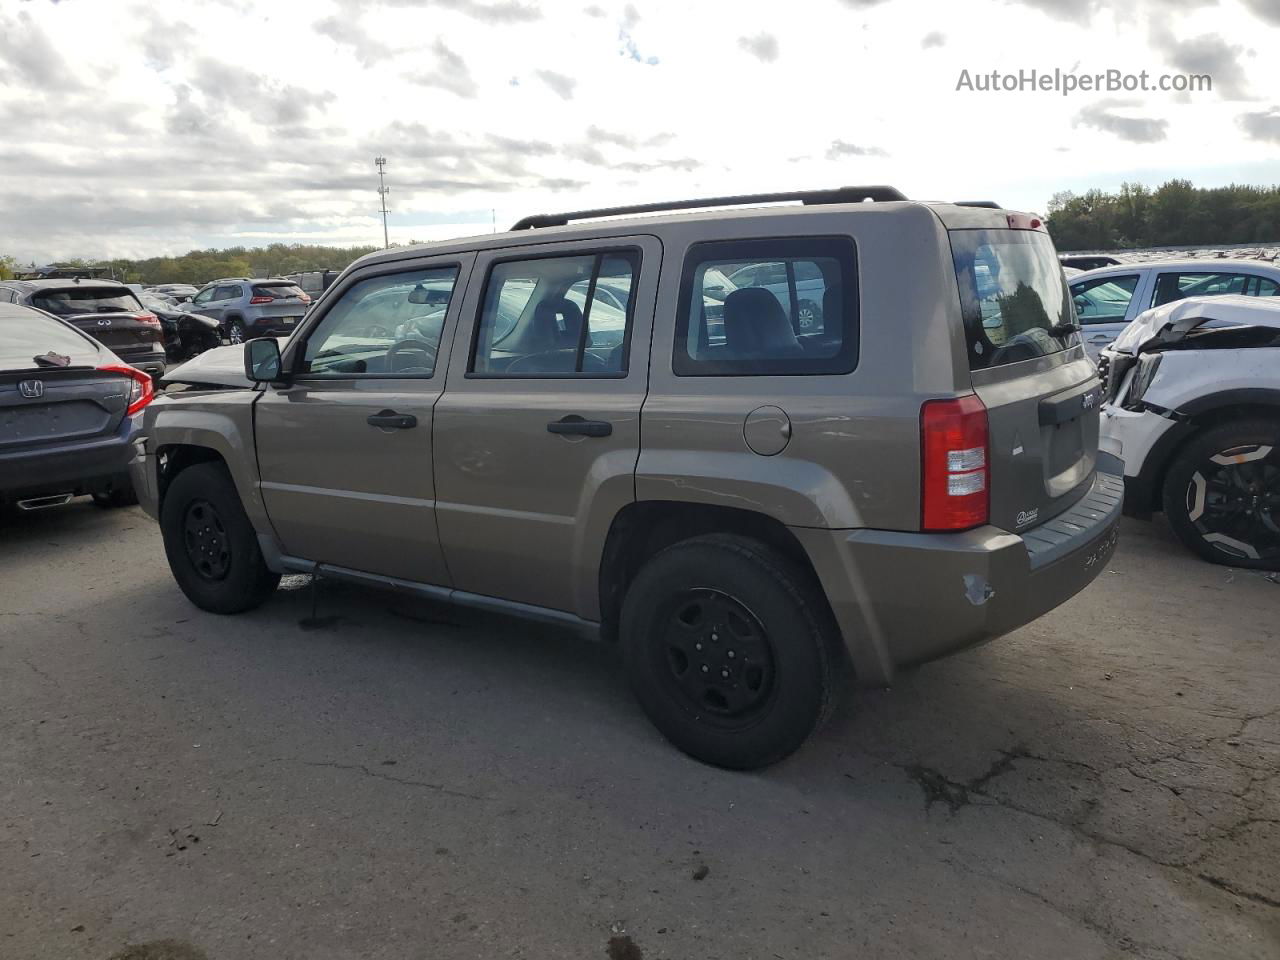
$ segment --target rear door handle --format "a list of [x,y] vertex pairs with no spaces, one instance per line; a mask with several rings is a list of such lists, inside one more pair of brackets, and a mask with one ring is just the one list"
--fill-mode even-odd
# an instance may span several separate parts
[[417,418],[413,415],[401,415],[391,410],[383,410],[376,414],[368,416],[367,421],[369,425],[384,429],[409,429],[417,426]]
[[612,434],[612,423],[605,421],[587,420],[578,415],[568,415],[558,421],[553,421],[547,424],[547,429],[549,433],[564,435],[578,435],[592,437],[606,437]]

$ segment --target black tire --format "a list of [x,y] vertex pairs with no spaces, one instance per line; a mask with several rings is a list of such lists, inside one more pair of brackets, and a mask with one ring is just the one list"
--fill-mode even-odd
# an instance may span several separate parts
[[238,344],[246,341],[248,337],[244,323],[239,319],[231,319],[225,324],[226,338],[229,344]]
[[1174,531],[1187,547],[1209,562],[1251,569],[1280,570],[1280,420],[1253,419],[1219,425],[1196,435],[1181,448],[1167,471],[1162,492],[1164,510]]
[[629,587],[621,611],[620,635],[623,657],[635,695],[655,727],[679,749],[702,762],[733,769],[753,769],[770,765],[793,753],[832,712],[843,685],[846,656],[825,601],[812,579],[785,557],[755,540],[717,533],[686,540],[661,551],[647,562]]
[[200,463],[183,470],[171,481],[161,505],[160,522],[167,560],[180,588],[196,607],[215,613],[230,614],[252,609],[266,600],[275,589],[281,576],[267,569],[252,526],[244,510],[228,470],[223,463]]
[[108,490],[93,493],[92,498],[95,505],[104,509],[121,508],[138,504],[138,499],[131,483],[126,483],[119,486],[115,486]]

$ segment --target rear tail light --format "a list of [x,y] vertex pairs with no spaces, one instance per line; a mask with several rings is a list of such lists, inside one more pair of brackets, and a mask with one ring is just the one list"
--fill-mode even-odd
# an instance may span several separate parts
[[989,518],[989,497],[988,420],[986,407],[975,394],[953,399],[926,401],[921,410],[922,462],[922,529],[929,531],[952,531],[969,529],[986,523]]
[[253,296],[249,302],[252,305],[259,305],[272,303],[274,298],[267,296]]
[[130,379],[128,398],[125,414],[130,416],[138,412],[154,399],[155,392],[152,378],[145,372],[123,364],[108,364],[97,367],[99,371],[124,375]]
[[145,312],[134,315],[139,322],[146,324],[159,326],[160,322],[157,316],[150,312]]

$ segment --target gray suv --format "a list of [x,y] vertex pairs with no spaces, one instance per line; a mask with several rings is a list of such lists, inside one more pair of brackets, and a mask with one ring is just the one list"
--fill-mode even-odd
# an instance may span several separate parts
[[[1106,566],[1114,547],[1123,491],[1120,461],[1099,451],[1099,379],[1079,340],[1070,296],[1050,238],[1038,218],[982,205],[911,202],[889,187],[711,199],[528,217],[508,233],[377,252],[352,264],[286,342],[264,339],[206,352],[171,376],[198,386],[153,402],[133,475],[143,506],[158,522],[176,583],[199,608],[233,614],[265,602],[285,571],[340,578],[568,626],[619,645],[639,703],[662,733],[687,753],[722,767],[753,768],[784,758],[804,741],[849,684],[887,685],[900,669],[991,639],[1027,623],[1081,591]],[[796,310],[802,276],[823,323],[804,326]]]
[[235,345],[253,338],[268,336],[287,336],[297,327],[311,303],[311,297],[292,281],[278,278],[228,278],[210,282],[192,298],[190,311],[219,321],[224,337]]

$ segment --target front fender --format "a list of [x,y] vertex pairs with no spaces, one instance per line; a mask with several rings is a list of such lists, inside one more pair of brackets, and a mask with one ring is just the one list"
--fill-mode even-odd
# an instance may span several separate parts
[[259,487],[259,471],[253,435],[253,403],[258,394],[247,390],[201,391],[188,390],[176,395],[157,398],[148,408],[146,420],[147,454],[153,458],[171,447],[183,445],[207,449],[219,455],[227,466],[249,519],[259,533],[270,532],[270,527]]

